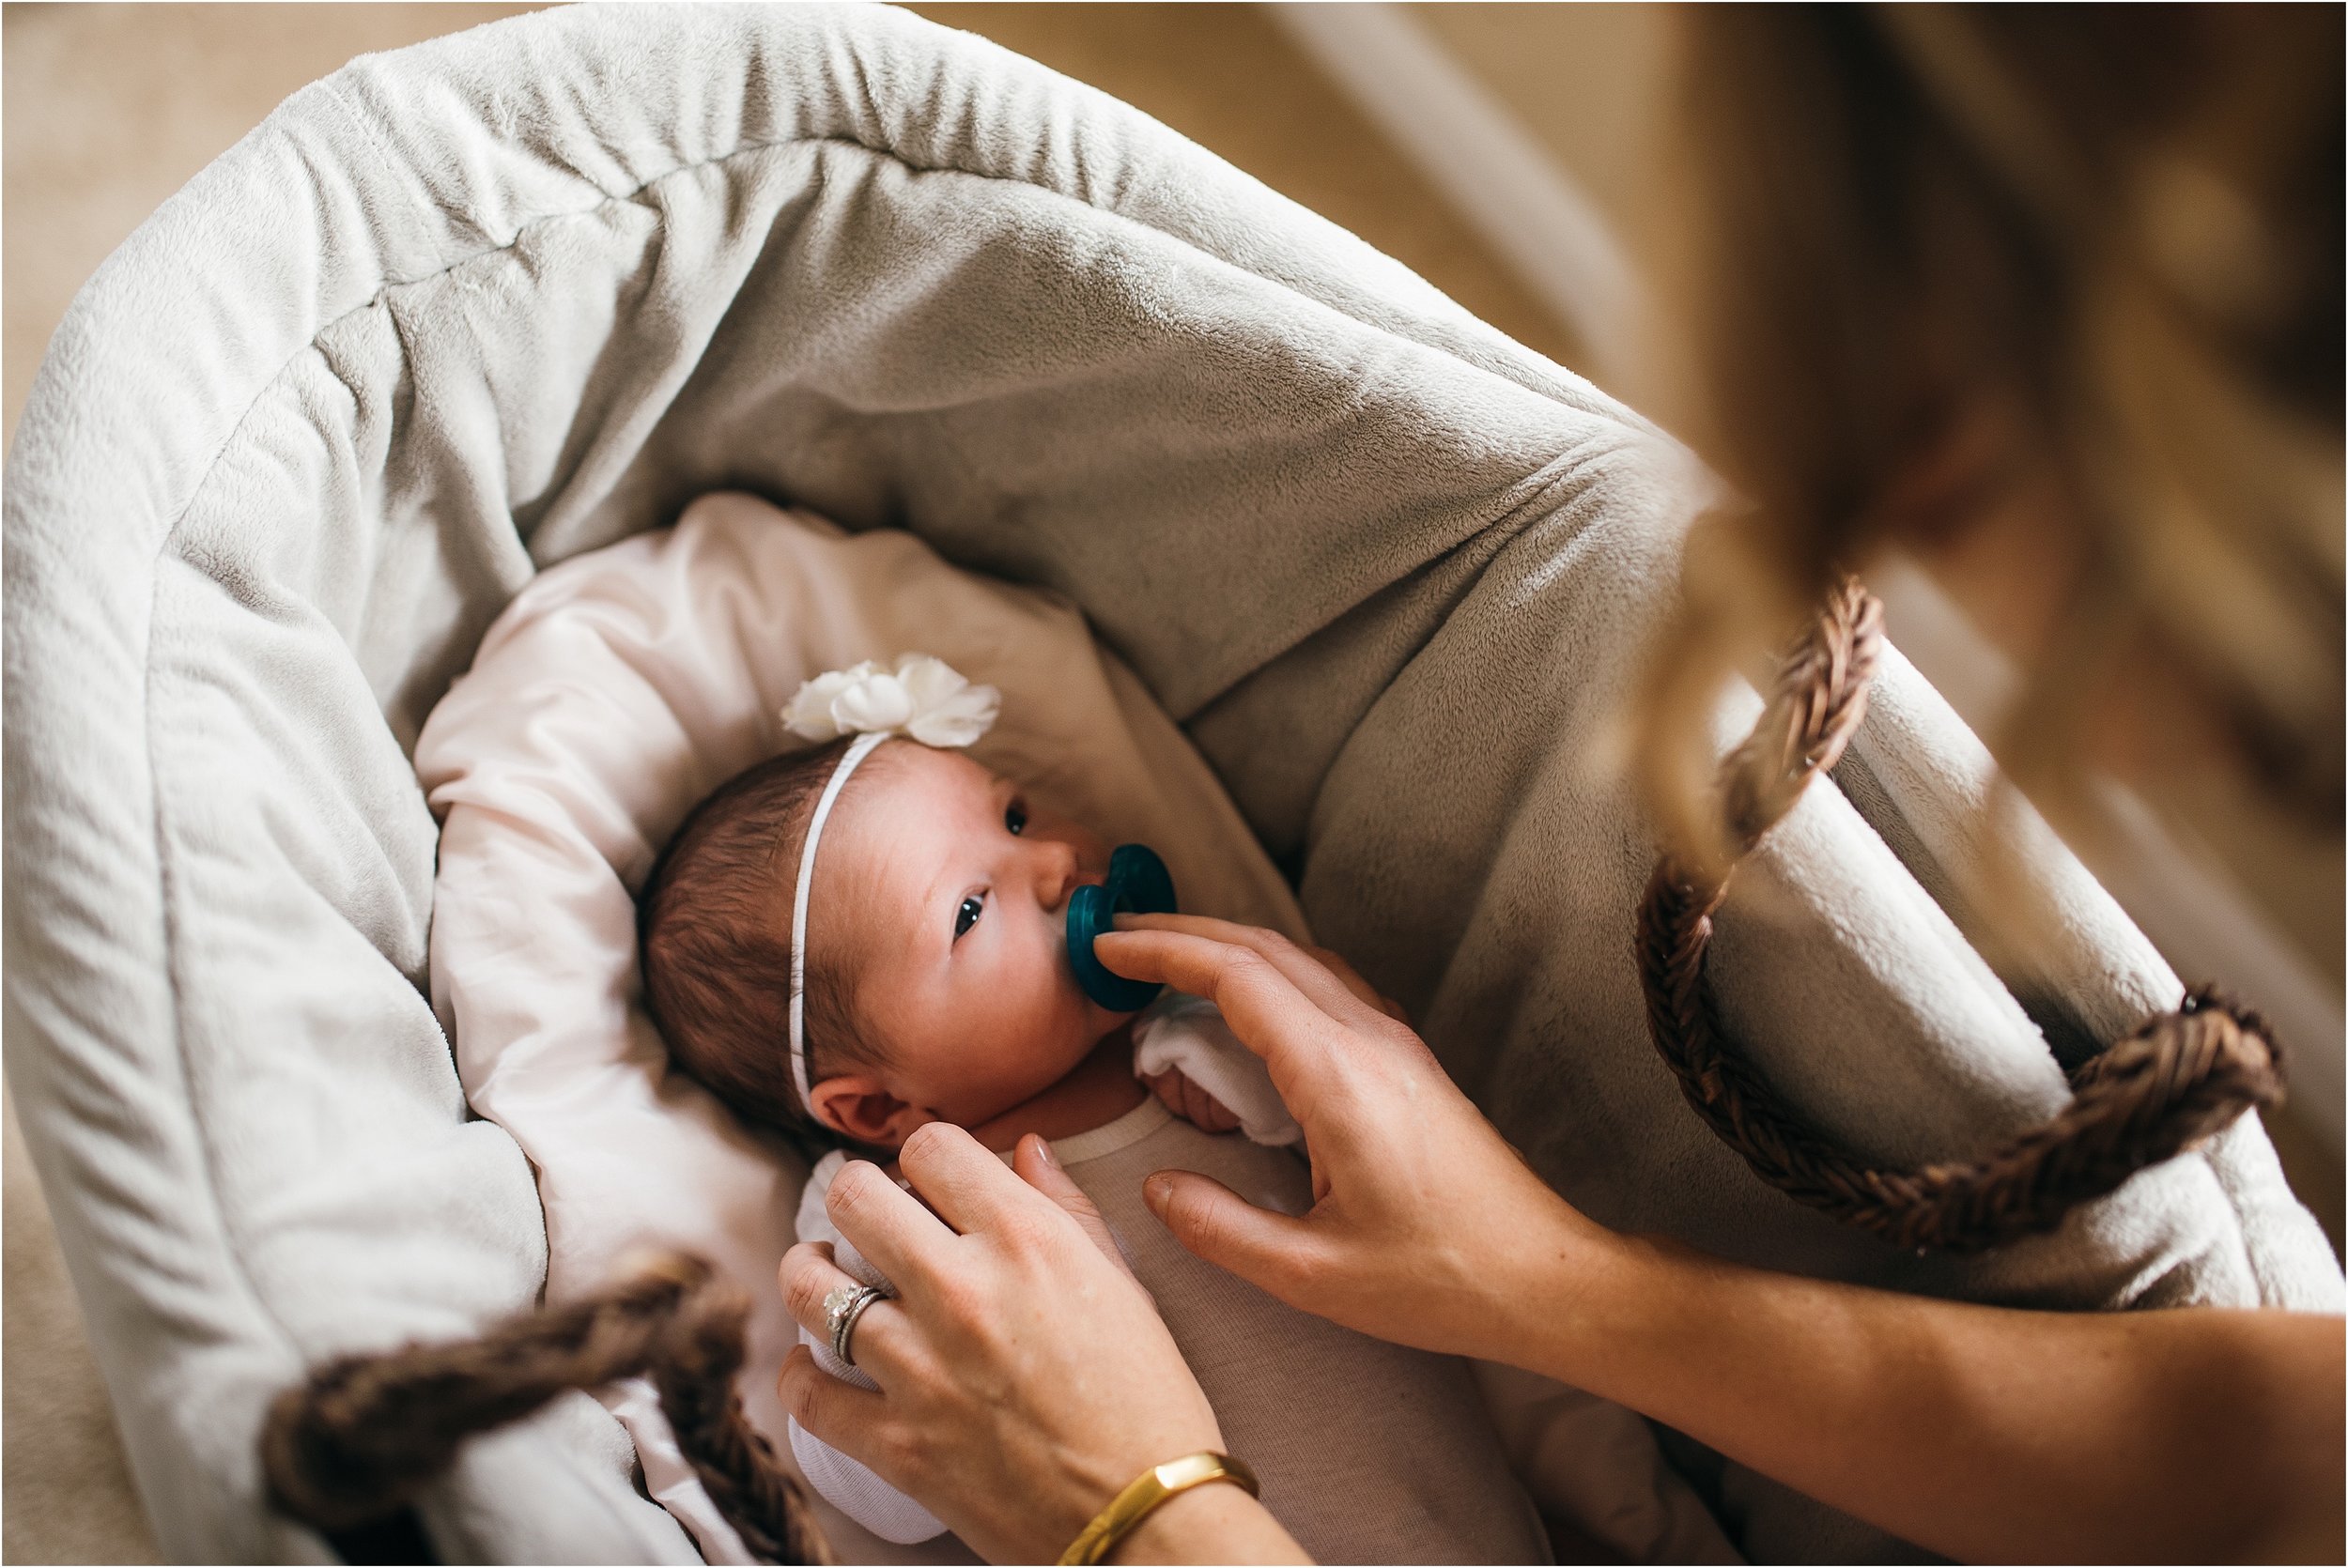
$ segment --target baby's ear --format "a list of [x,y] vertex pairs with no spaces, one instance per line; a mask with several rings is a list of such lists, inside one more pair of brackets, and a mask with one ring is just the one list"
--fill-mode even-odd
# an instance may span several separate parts
[[811,1086],[811,1109],[816,1118],[832,1130],[859,1143],[893,1147],[900,1145],[915,1128],[934,1118],[926,1113],[891,1094],[872,1075],[858,1072],[834,1076]]

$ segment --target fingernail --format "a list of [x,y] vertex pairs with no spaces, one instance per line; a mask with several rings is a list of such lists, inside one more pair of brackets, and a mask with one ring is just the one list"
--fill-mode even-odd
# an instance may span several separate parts
[[1039,1134],[1028,1134],[1034,1144],[1036,1156],[1040,1162],[1048,1168],[1058,1169],[1058,1163],[1049,1142]]
[[1144,1193],[1145,1201],[1151,1211],[1162,1219],[1170,1198],[1174,1183],[1170,1176],[1162,1173],[1150,1177],[1145,1183]]

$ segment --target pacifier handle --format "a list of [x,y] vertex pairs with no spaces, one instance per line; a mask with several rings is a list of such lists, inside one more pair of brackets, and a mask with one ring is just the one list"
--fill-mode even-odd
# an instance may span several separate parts
[[1135,1012],[1148,1006],[1164,988],[1160,983],[1135,981],[1104,967],[1093,954],[1093,941],[1112,929],[1115,914],[1170,914],[1179,912],[1172,880],[1162,859],[1145,844],[1131,843],[1118,846],[1112,853],[1104,884],[1079,887],[1070,898],[1066,928],[1066,948],[1080,987],[1094,1003],[1116,1012]]

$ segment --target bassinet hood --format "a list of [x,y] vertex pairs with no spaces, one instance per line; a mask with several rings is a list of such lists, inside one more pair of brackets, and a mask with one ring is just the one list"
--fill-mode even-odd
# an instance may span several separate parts
[[[253,1442],[266,1399],[330,1352],[461,1330],[534,1299],[545,1251],[530,1169],[504,1133],[468,1118],[423,973],[436,839],[406,748],[491,619],[538,567],[672,520],[697,493],[747,488],[862,527],[909,527],[956,563],[1067,592],[1191,731],[1331,942],[1411,1007],[1452,1068],[1562,1190],[1606,1222],[1665,1229],[1737,1255],[1919,1288],[2076,1303],[2333,1299],[2339,1279],[2253,1125],[2080,1212],[2062,1233],[1962,1266],[1898,1257],[1762,1190],[1687,1114],[1644,1038],[1630,920],[1650,852],[1602,738],[1667,597],[1703,476],[1635,415],[1473,319],[1406,270],[1127,107],[979,40],[879,8],[561,9],[358,62],[298,95],[153,216],[87,284],[51,345],[11,453],[6,485],[7,1068],[161,1545],[175,1558],[296,1559],[322,1548],[261,1500]],[[1958,813],[1986,760],[1896,657],[1840,792],[1817,788],[1740,882],[1713,960],[1729,1018],[1790,1099],[1866,1151],[1903,1161],[1967,1152],[2047,1114],[2064,1087],[2038,1027],[1943,913],[1971,874]],[[602,1411],[578,1397],[469,1452],[422,1514],[450,1560],[688,1558],[686,1539],[629,1485],[626,1443]],[[2020,987],[2041,1019],[2108,1038],[2175,999],[2176,979],[2065,854],[2043,862],[2062,933]],[[1732,1479],[1751,1550],[1831,1550],[1823,1514]]]

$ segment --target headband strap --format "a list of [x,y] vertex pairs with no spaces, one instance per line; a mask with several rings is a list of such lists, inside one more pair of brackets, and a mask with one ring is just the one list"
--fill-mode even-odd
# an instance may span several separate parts
[[860,733],[838,762],[812,813],[798,866],[793,908],[788,1018],[790,1061],[793,1082],[802,1109],[814,1115],[804,1034],[804,996],[807,924],[812,869],[821,833],[842,790],[857,767],[889,736],[888,730]]
[[997,715],[1001,695],[993,685],[974,685],[940,659],[910,652],[898,656],[891,669],[872,659],[804,681],[780,715],[790,733],[822,743],[850,732],[857,736],[836,766],[811,816],[799,862],[793,906],[788,1026],[792,1079],[802,1109],[813,1116],[804,1029],[804,995],[808,916],[812,869],[822,830],[847,779],[883,740],[896,734],[934,747],[966,747],[984,735]]

